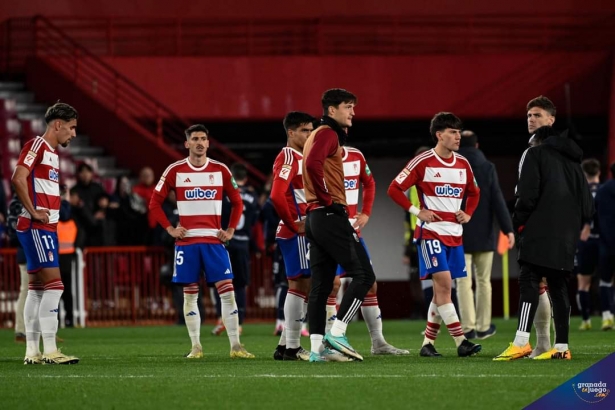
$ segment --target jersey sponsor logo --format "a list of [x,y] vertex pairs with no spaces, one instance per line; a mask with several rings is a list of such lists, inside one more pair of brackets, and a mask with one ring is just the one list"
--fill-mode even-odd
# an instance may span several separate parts
[[193,189],[185,191],[185,195],[187,200],[200,200],[204,199],[208,200],[215,199],[217,193],[217,189],[203,189],[198,187]]
[[53,181],[54,182],[58,182],[59,180],[59,172],[54,169],[50,169],[49,172],[49,180]]
[[435,189],[435,193],[437,196],[448,197],[453,197],[457,198],[461,197],[463,190],[462,188],[451,187],[453,186],[446,184],[442,186],[436,186]]
[[191,182],[190,178],[186,178],[184,181],[184,183],[190,183]]
[[406,169],[404,169],[395,179],[396,182],[400,184],[402,184],[404,180],[408,177],[409,173],[410,172]]
[[356,179],[349,179],[351,180],[344,180],[345,190],[351,190],[358,189],[358,180]]
[[434,178],[441,178],[441,174],[439,172],[436,172],[435,176],[434,174]]
[[282,167],[279,173],[279,177],[287,181],[290,174],[290,169],[285,167]]

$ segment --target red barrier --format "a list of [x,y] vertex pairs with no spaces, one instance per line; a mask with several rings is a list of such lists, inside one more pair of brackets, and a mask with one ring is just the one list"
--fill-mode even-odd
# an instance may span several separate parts
[[19,293],[20,281],[20,275],[16,259],[16,249],[0,249],[0,328],[13,328],[15,323],[15,307]]
[[[84,284],[83,288],[77,286],[77,293],[84,289],[83,295],[74,294],[76,315],[80,315],[81,303],[86,310],[86,326],[116,326],[166,324],[176,322],[178,313],[173,298],[172,286],[169,275],[165,279],[161,277],[161,270],[169,261],[164,249],[156,247],[97,247],[85,249],[82,264],[83,270],[76,275],[76,282]],[[252,280],[247,292],[248,302],[246,317],[248,321],[273,321],[275,317],[275,295],[272,272],[272,263],[270,257],[253,255],[252,260]],[[0,328],[10,328],[14,327],[15,307],[19,291],[20,279],[15,249],[0,249]],[[210,293],[203,282],[204,295],[203,300],[205,315],[204,320],[211,324],[215,321],[215,308],[211,300]],[[179,290],[179,306],[181,310],[181,290]]]

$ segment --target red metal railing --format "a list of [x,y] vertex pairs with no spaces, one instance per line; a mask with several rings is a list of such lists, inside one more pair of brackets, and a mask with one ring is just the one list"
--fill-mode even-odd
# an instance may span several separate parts
[[86,17],[53,17],[54,23],[94,54],[104,56],[232,56],[255,55],[360,55],[449,54],[522,51],[579,50],[602,48],[613,45],[613,15],[594,14],[493,14],[457,16],[443,14],[434,15],[342,17],[299,19],[233,19],[112,17],[108,18]]
[[[76,272],[77,294],[74,293],[76,317],[85,316],[87,326],[104,326],[141,325],[171,323],[177,321],[178,313],[173,297],[172,286],[161,274],[162,267],[169,262],[167,255],[163,248],[149,247],[97,247],[84,249],[83,260],[76,265],[84,267],[81,272]],[[252,260],[251,284],[248,289],[247,321],[275,320],[275,294],[272,276],[272,263],[269,257],[253,255]],[[11,328],[14,324],[15,306],[19,292],[20,276],[15,257],[15,249],[0,249],[0,328]],[[214,324],[215,316],[215,309],[208,290],[203,286],[204,320]],[[181,310],[181,295],[179,308]]]
[[[183,142],[185,141],[184,130],[190,125],[187,121],[176,114],[172,110],[139,87],[65,33],[45,18],[40,16],[28,19],[12,19],[5,22],[2,40],[3,48],[0,53],[4,57],[0,62],[4,67],[6,72],[19,72],[24,70],[27,58],[36,56],[42,59],[83,91],[141,132],[152,134],[165,143],[184,152]],[[266,176],[212,136],[209,151],[211,156],[226,163],[239,162],[246,164],[250,176],[258,183],[264,183]]]

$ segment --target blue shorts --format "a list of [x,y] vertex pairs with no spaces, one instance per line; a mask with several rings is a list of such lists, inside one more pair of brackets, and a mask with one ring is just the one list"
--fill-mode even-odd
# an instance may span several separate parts
[[453,247],[446,246],[436,239],[426,239],[417,242],[417,247],[419,263],[419,271],[421,280],[431,279],[431,275],[438,272],[449,271],[452,279],[462,278],[467,276],[465,263],[464,250],[462,245]]
[[22,232],[18,231],[17,235],[26,256],[27,270],[30,273],[35,273],[44,268],[59,268],[58,246],[58,238],[56,232],[34,229],[30,229]]
[[575,257],[575,273],[582,275],[592,275],[596,270],[600,256],[600,239],[591,238],[584,242],[579,241]]
[[289,279],[297,279],[301,277],[311,277],[311,272],[309,262],[307,255],[308,249],[308,242],[305,236],[298,235],[291,239],[276,239],[279,248],[282,254],[286,271],[286,277]]
[[172,282],[177,283],[198,283],[203,271],[207,282],[214,283],[224,280],[234,279],[229,255],[223,244],[192,244],[190,245],[175,245],[175,253],[174,270]]
[[[345,276],[346,273],[341,265],[338,265],[336,273],[336,276],[341,276],[341,277]],[[359,240],[366,252],[368,257],[370,260],[371,262],[371,257],[369,253],[368,249],[363,239],[364,238],[359,238]]]

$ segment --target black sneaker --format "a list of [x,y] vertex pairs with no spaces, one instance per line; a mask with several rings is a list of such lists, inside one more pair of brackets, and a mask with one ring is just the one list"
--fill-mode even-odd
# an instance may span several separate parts
[[273,356],[274,360],[283,360],[286,349],[286,347],[281,345],[278,345],[275,350]]
[[475,344],[465,339],[457,349],[458,355],[460,357],[467,357],[472,356],[476,354],[481,351],[482,347],[480,344]]
[[470,332],[464,333],[464,335],[466,338],[467,339],[473,339],[477,338],[477,332],[475,330],[471,330]]
[[476,332],[476,338],[481,340],[486,339],[496,334],[496,326],[492,323],[489,328],[489,329],[484,332],[479,332],[481,331]]
[[428,343],[421,348],[420,353],[419,353],[421,357],[442,357],[442,355],[436,351],[435,346],[429,343]]

